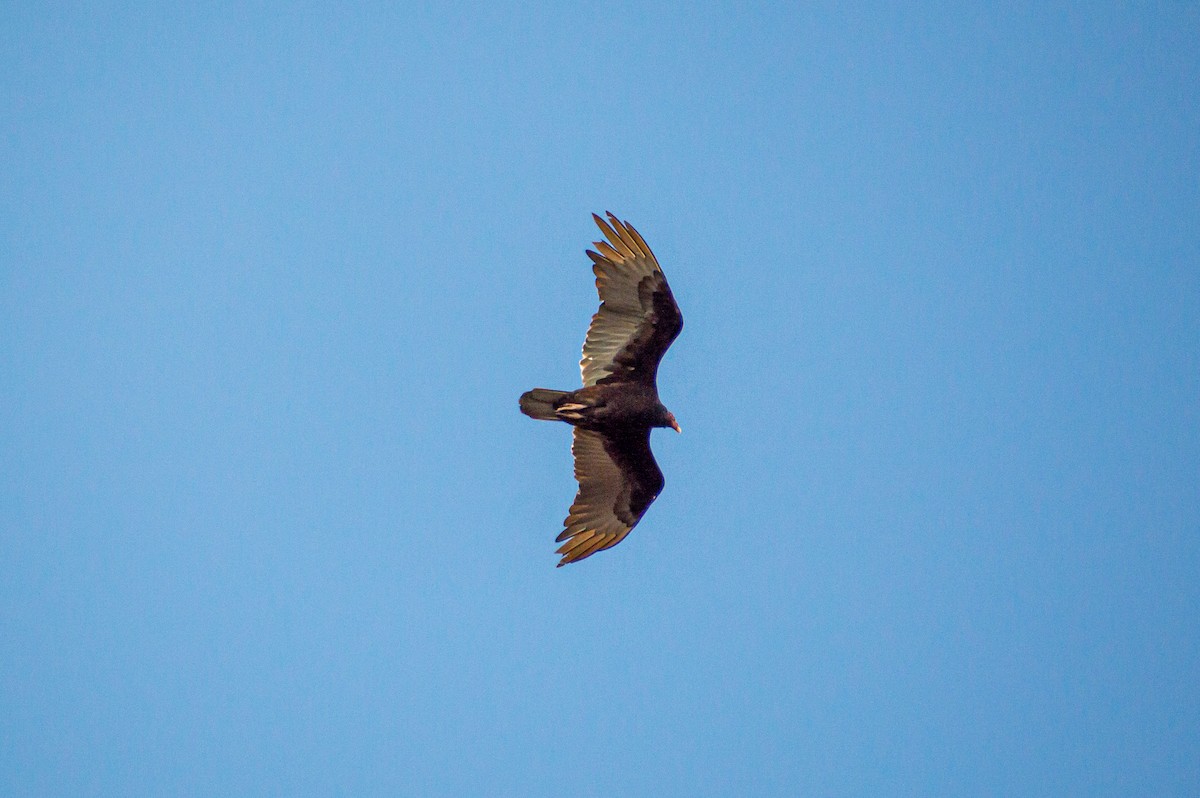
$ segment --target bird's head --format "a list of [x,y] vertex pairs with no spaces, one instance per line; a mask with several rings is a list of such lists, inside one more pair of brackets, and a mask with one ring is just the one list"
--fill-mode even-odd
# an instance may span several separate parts
[[673,428],[678,434],[682,431],[674,415],[669,411],[662,407],[660,426]]

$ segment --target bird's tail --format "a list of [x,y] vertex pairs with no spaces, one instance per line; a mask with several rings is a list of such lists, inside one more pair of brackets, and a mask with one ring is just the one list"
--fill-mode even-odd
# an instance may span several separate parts
[[539,420],[558,420],[555,410],[555,403],[570,394],[570,392],[539,388],[535,388],[523,394],[519,400],[520,409],[526,415]]

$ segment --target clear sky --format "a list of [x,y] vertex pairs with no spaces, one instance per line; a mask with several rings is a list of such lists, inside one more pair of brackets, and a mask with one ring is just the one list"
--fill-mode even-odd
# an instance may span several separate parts
[[[1195,3],[761,4],[267,4],[3,4],[0,30],[0,794],[30,796],[436,795],[457,796],[1195,796],[1200,790],[1200,18]],[[653,434],[667,486],[637,530],[617,548],[559,570],[553,540],[574,494],[568,428],[521,417],[515,399],[528,387],[577,387],[579,350],[596,299],[584,250],[597,235],[589,214],[607,209],[634,223],[657,253],[687,320],[660,373],[660,393],[684,429]]]

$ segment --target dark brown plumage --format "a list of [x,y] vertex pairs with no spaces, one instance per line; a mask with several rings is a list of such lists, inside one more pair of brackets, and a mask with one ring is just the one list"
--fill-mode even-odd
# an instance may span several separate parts
[[534,419],[563,421],[574,426],[573,456],[579,489],[557,541],[562,542],[560,566],[580,560],[619,543],[639,521],[663,488],[664,479],[650,449],[650,431],[654,426],[680,429],[673,415],[659,401],[656,384],[657,367],[663,355],[682,328],[682,318],[666,279],[650,249],[635,228],[608,213],[608,221],[592,216],[607,240],[594,243],[598,251],[589,251],[601,304],[588,329],[580,364],[584,388],[571,392],[537,388],[520,396],[520,410]]

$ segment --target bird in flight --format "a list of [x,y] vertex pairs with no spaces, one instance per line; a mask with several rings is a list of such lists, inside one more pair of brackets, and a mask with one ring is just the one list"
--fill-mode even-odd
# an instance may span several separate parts
[[558,420],[573,425],[574,473],[580,487],[558,538],[560,565],[577,562],[623,541],[664,487],[664,479],[650,448],[650,430],[656,426],[681,430],[673,414],[660,402],[655,381],[659,362],[682,328],[682,316],[656,258],[635,228],[608,212],[607,221],[593,214],[593,218],[607,240],[595,242],[596,251],[588,250],[601,303],[587,331],[580,363],[583,387],[573,392],[536,388],[523,394],[518,402],[522,413],[539,420]]

